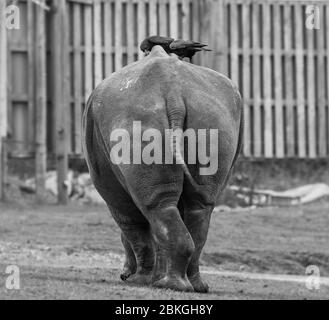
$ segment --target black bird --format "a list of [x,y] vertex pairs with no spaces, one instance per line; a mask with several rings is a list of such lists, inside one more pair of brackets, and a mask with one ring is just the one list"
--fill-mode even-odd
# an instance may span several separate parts
[[170,52],[170,44],[175,40],[172,38],[168,37],[164,37],[156,35],[157,36],[151,36],[143,40],[140,45],[140,49],[147,55],[152,49],[155,45],[159,45],[162,46],[165,51],[169,54]]
[[169,46],[170,50],[171,53],[175,53],[181,59],[188,57],[190,60],[191,61],[196,52],[205,51],[211,51],[210,49],[204,48],[208,45],[197,42],[190,40],[176,40],[171,42]]

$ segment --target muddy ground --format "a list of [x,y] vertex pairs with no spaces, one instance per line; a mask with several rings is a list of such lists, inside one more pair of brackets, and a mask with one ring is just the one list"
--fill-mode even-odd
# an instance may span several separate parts
[[[182,293],[143,287],[137,287],[119,280],[119,270],[122,264],[123,250],[120,241],[120,233],[112,218],[107,213],[107,208],[100,206],[84,206],[74,203],[66,207],[53,205],[44,206],[0,204],[0,299],[201,299],[329,299],[329,286],[323,286],[318,290],[309,291],[304,283],[281,282],[265,280],[256,280],[207,274],[204,275],[210,285],[210,294]],[[230,270],[242,272],[305,275],[305,268],[310,265],[318,266],[322,276],[329,277],[329,201],[323,201],[312,205],[290,208],[263,208],[252,210],[237,210],[214,213],[208,239],[202,259],[203,269],[212,270]],[[5,287],[6,276],[5,272],[7,265],[15,264],[20,267],[21,289],[16,291],[8,290]]]

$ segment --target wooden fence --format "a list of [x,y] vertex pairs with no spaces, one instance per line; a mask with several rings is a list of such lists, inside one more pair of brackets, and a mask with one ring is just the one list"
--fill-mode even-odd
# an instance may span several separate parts
[[[47,11],[47,50],[47,148],[49,153],[57,154],[60,149],[62,154],[81,155],[81,117],[86,99],[94,87],[104,78],[125,65],[142,57],[138,47],[141,40],[148,35],[157,34],[202,41],[208,44],[214,51],[200,54],[194,62],[217,70],[229,76],[238,84],[244,99],[245,118],[244,155],[251,158],[323,158],[329,155],[329,1],[289,0],[117,0],[57,0],[53,2],[54,8],[61,7],[62,17],[58,18],[58,10]],[[22,29],[8,31],[9,59],[9,96],[8,121],[13,141],[20,141],[12,151],[16,155],[35,151],[36,133],[36,68],[40,63],[36,56],[36,44],[32,33],[34,29],[36,4],[31,1],[20,0]],[[308,30],[305,26],[305,7],[311,4],[318,6],[320,15],[320,30]]]
[[230,1],[225,2],[225,30],[224,35],[228,36],[223,52],[223,66],[227,66],[228,70],[220,68],[222,72],[227,73],[239,86],[245,102],[245,123],[244,156],[274,158],[293,157],[304,158],[329,157],[329,115],[328,111],[329,87],[329,1],[319,1],[314,4],[319,8],[320,30],[310,30],[305,27],[306,15],[306,6],[313,3],[308,1]]

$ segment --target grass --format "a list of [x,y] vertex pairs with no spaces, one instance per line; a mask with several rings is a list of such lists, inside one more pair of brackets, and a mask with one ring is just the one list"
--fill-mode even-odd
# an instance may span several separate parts
[[[15,292],[7,291],[4,287],[5,275],[0,281],[0,298],[9,299],[23,298],[92,299],[108,298],[117,299],[153,299],[247,299],[262,298],[266,299],[291,298],[309,299],[329,297],[329,293],[326,286],[315,292],[309,291],[303,284],[283,283],[268,281],[228,278],[222,278],[212,275],[204,275],[211,287],[211,292],[206,295],[191,293],[180,293],[169,290],[160,290],[152,288],[139,287],[119,281],[119,268],[121,267],[123,250],[120,241],[120,233],[105,207],[80,206],[74,203],[67,207],[57,206],[26,206],[0,204],[0,274],[7,264],[16,264],[21,267],[21,290]],[[313,264],[318,265],[322,276],[329,276],[329,203],[323,201],[312,205],[290,208],[266,208],[249,211],[233,211],[214,213],[202,260],[203,265],[225,270],[305,275],[306,266]]]

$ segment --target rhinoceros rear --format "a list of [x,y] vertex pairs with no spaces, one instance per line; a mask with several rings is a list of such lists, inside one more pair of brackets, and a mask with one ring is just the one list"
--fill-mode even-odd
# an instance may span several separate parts
[[127,255],[121,279],[130,281],[183,291],[208,292],[208,287],[199,274],[199,258],[207,237],[211,213],[219,193],[224,188],[241,146],[243,119],[241,98],[236,88],[229,79],[212,70],[187,63],[168,55],[161,47],[155,46],[147,57],[120,70],[101,83],[93,92],[87,104],[83,121],[84,132],[83,137],[84,150],[89,169],[96,188],[107,204],[122,233],[122,241]]

